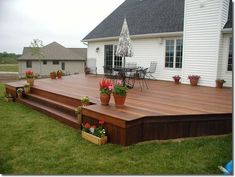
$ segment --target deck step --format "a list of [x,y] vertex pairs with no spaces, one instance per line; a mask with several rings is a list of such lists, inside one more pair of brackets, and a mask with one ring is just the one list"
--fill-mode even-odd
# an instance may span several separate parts
[[32,93],[27,95],[27,99],[32,100],[35,102],[40,103],[43,105],[47,106],[51,108],[53,108],[57,110],[61,110],[60,111],[68,114],[72,116],[75,116],[75,108],[76,108],[75,106],[71,106],[64,103],[59,102],[59,100],[57,101],[52,100],[35,94]]
[[29,106],[36,110],[44,113],[55,119],[72,127],[78,129],[80,129],[81,125],[77,122],[75,115],[74,116],[68,115],[70,114],[65,113],[59,109],[56,109],[52,107],[47,107],[49,106],[40,103],[33,100],[22,98],[18,98],[17,101],[24,104]]

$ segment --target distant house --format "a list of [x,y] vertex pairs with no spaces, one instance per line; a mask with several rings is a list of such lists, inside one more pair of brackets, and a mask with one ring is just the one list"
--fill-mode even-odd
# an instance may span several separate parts
[[154,75],[156,79],[171,81],[173,75],[180,75],[182,78],[182,83],[189,84],[188,75],[200,75],[199,85],[210,86],[214,87],[216,78],[226,79],[225,86],[232,86],[232,65],[233,61],[232,46],[232,16],[233,12],[231,0],[153,0],[127,0],[122,4],[85,37],[82,41],[88,43],[87,59],[95,61],[98,74],[104,74],[103,66],[110,66],[114,67],[123,65],[123,61],[119,57],[115,56],[115,52],[124,18],[126,17],[133,45],[133,49],[134,57],[127,58],[127,62],[137,62],[138,66],[149,67],[151,61],[157,61],[157,69]]
[[19,76],[24,76],[26,70],[31,69],[36,73],[43,76],[44,75],[48,75],[53,71],[61,70],[66,74],[84,73],[85,61],[86,61],[87,49],[85,48],[66,48],[56,42],[53,42],[41,48],[40,53],[41,53],[41,57],[37,55],[32,55],[31,48],[29,47],[24,47],[23,54],[22,56],[18,58],[19,72]]

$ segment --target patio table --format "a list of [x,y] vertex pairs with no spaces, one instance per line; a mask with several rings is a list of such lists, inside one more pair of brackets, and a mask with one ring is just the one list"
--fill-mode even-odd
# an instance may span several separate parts
[[118,72],[118,76],[122,79],[123,83],[124,86],[125,84],[128,88],[132,88],[134,87],[126,84],[126,83],[127,73],[131,73],[136,71],[140,68],[138,67],[116,67],[112,69],[117,72]]

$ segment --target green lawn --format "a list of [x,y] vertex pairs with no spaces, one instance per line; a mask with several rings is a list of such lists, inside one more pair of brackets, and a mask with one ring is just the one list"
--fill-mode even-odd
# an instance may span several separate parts
[[15,103],[9,103],[3,102],[3,85],[0,85],[0,174],[90,174],[146,174],[206,174],[222,174],[216,166],[224,164],[232,158],[232,136],[228,135],[220,137],[200,138],[176,142],[170,141],[164,142],[147,142],[125,147],[109,144],[102,146],[98,146],[90,143],[82,139],[79,131],[75,130],[25,106]]
[[0,64],[0,71],[13,72],[18,72],[18,64]]

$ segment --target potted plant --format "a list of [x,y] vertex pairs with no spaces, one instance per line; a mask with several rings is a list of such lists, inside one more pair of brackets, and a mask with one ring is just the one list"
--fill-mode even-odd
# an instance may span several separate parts
[[9,93],[5,93],[4,101],[5,100],[7,102],[13,102],[14,101],[14,97]]
[[25,94],[28,94],[30,91],[30,84],[28,83],[27,82],[24,86],[24,90]]
[[117,106],[123,106],[125,102],[126,98],[127,90],[127,88],[124,84],[123,86],[122,80],[117,80],[114,86],[113,93],[115,104]]
[[32,86],[34,85],[34,74],[32,70],[27,70],[25,73],[27,81],[27,83],[31,84],[29,85]]
[[58,70],[57,73],[58,80],[59,79],[61,79],[64,74],[63,74],[62,70]]
[[83,96],[83,98],[82,96],[80,100],[82,105],[82,106],[86,106],[90,105],[90,101],[88,96]]
[[52,79],[56,79],[57,73],[54,71],[50,73],[50,78]]
[[104,80],[100,81],[99,86],[100,84],[100,100],[102,105],[108,105],[110,100],[111,94],[113,89],[113,85],[111,80],[103,79]]
[[180,79],[182,78],[178,75],[176,75],[172,77],[174,80],[175,84],[180,84]]
[[217,79],[216,82],[216,88],[223,88],[223,85],[226,81],[223,79]]
[[78,106],[75,110],[75,115],[77,116],[78,124],[80,124],[81,126],[82,120],[82,116],[81,111],[82,107],[80,106]]
[[18,88],[16,92],[17,92],[18,97],[21,98],[24,91],[24,89],[22,88]]
[[190,80],[190,84],[193,86],[197,86],[198,82],[198,81],[200,78],[200,76],[196,75],[189,75],[188,78]]
[[98,126],[94,125],[91,126],[89,123],[87,123],[83,126],[82,133],[82,137],[87,140],[95,144],[99,145],[106,144],[107,142],[107,138],[105,128],[103,127],[104,121],[102,120],[100,120]]

